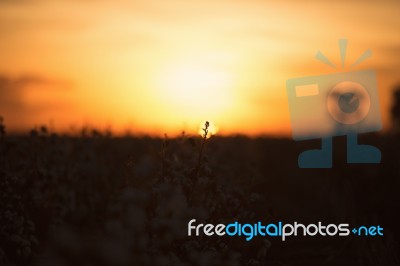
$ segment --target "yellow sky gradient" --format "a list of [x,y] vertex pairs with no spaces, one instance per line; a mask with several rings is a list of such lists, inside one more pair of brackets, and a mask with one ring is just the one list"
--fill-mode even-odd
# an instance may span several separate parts
[[374,55],[355,69],[377,69],[381,107],[385,128],[390,126],[389,110],[391,103],[391,89],[400,82],[400,1],[185,1],[181,0],[157,1],[45,1],[0,1],[0,114],[4,117],[9,131],[27,130],[37,125],[50,124],[57,131],[88,125],[103,128],[110,126],[116,132],[123,132],[128,129],[132,132],[160,135],[164,133],[176,134],[183,130],[193,134],[202,120],[213,120],[223,134],[240,133],[254,135],[262,134],[275,135],[290,133],[289,117],[285,84],[288,78],[329,74],[338,71],[315,60],[314,56],[319,49],[336,64],[340,65],[338,38],[349,39],[345,71],[366,49],[371,48]]

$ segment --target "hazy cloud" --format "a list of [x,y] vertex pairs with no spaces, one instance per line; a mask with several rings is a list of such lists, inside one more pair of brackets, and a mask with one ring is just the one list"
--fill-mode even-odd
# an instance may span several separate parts
[[67,82],[54,80],[43,77],[39,75],[22,75],[18,77],[11,77],[0,73],[0,115],[5,118],[7,124],[12,126],[16,125],[17,127],[27,123],[34,117],[38,115],[42,112],[48,112],[54,110],[64,109],[68,104],[61,99],[56,97],[42,97],[46,99],[40,100],[40,96],[34,101],[29,98],[29,94],[50,95],[67,90],[69,90],[70,86]]

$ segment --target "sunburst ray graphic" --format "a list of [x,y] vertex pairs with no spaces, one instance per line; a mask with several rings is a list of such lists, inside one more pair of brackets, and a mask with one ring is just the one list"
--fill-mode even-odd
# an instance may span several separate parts
[[[340,52],[342,69],[346,68],[345,67],[345,61],[347,52],[347,48],[348,40],[346,39],[339,39],[338,43]],[[335,69],[338,67],[330,61],[328,57],[325,56],[321,51],[317,51],[315,58],[325,64]],[[367,59],[372,56],[372,50],[368,49],[352,64],[351,64],[350,68],[353,68],[363,62]]]

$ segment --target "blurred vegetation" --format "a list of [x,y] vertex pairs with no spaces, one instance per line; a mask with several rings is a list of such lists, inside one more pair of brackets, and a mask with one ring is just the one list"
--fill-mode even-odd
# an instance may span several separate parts
[[[400,198],[399,139],[389,136],[367,135],[360,140],[381,147],[385,161],[380,165],[345,165],[344,141],[340,138],[336,139],[335,169],[297,169],[297,156],[300,151],[320,144],[314,141],[297,143],[287,139],[249,138],[241,136],[209,138],[182,134],[180,138],[114,137],[110,131],[104,132],[95,129],[83,128],[79,136],[60,136],[44,127],[34,129],[26,136],[7,135],[4,120],[0,120],[0,265],[240,265],[399,265],[399,221]],[[199,222],[215,223],[246,222],[274,222],[279,221],[313,223],[320,221],[327,223],[345,222],[356,225],[379,224],[385,228],[385,238],[315,238],[299,237],[283,242],[279,239],[257,237],[248,243],[242,237],[187,237],[187,222],[194,218]]]
[[400,86],[394,91],[393,96],[394,101],[393,102],[393,106],[391,110],[392,117],[393,123],[393,130],[395,134],[400,134]]

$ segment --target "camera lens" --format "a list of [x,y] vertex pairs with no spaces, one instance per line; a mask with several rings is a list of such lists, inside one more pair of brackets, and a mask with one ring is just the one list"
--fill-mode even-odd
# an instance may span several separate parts
[[354,82],[349,81],[345,81],[337,84],[332,88],[328,96],[327,103],[328,110],[333,119],[342,124],[349,125],[355,124],[360,122],[368,115],[370,107],[370,99],[369,95],[367,91],[361,84]]
[[338,100],[339,102],[338,103],[341,110],[346,113],[353,113],[358,109],[360,102],[360,100],[358,99],[356,94],[352,93],[345,93],[341,95],[340,95]]

